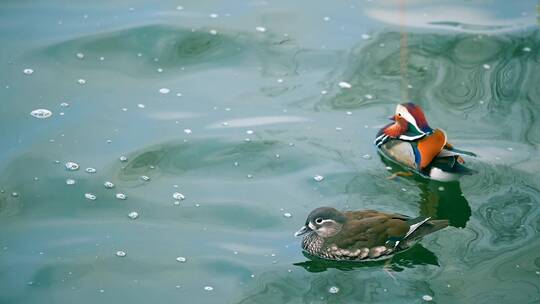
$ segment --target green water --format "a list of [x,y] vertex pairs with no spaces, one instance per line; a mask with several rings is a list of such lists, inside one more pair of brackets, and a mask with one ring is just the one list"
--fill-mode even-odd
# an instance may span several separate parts
[[[536,1],[217,1],[13,1],[0,2],[0,251],[0,303],[421,303],[427,294],[437,303],[538,303],[540,299],[540,85],[540,42]],[[303,223],[308,212],[322,204],[344,209],[372,209],[449,219],[452,226],[425,238],[422,244],[394,258],[389,264],[332,263],[305,258],[293,234]],[[418,177],[387,179],[391,173],[371,142],[403,96],[422,105],[432,126],[444,129],[455,146],[478,153],[478,158],[466,158],[467,164],[479,172],[456,183],[429,182]],[[54,114],[46,119],[33,118],[30,112],[43,107]],[[64,164],[70,160],[79,163],[79,171],[67,171]],[[182,193],[186,198],[175,206],[174,192]],[[400,53],[400,38],[407,35],[406,49]],[[350,90],[338,87],[340,81],[350,82]],[[105,180],[115,184],[114,190],[103,187]],[[127,216],[133,210],[140,215],[134,221]],[[85,198],[85,192],[98,196],[94,201]],[[127,200],[116,199],[116,193],[125,193]],[[315,174],[326,177],[321,183],[314,180]],[[126,251],[126,257],[116,257],[118,250]],[[335,294],[329,292],[330,287],[340,288]],[[98,172],[84,172],[89,166]],[[67,178],[77,182],[67,186]]]

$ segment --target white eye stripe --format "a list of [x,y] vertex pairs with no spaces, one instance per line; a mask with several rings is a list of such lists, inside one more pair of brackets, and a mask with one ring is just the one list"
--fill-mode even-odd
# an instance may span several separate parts
[[413,125],[419,132],[423,133],[418,126],[416,121],[414,117],[410,114],[404,106],[400,105],[398,105],[396,109],[396,114],[400,114],[403,118]]
[[[335,224],[335,221],[330,219],[325,219],[327,220],[322,220],[319,222],[316,221],[317,226],[318,225],[321,225],[328,222],[334,222]],[[310,222],[309,224],[310,228],[315,229],[312,226],[312,225],[315,226]]]

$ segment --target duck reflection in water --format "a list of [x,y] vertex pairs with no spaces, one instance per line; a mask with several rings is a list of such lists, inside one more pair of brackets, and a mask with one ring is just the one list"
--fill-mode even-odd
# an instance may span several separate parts
[[[423,178],[417,175],[413,175],[406,178],[414,181],[420,190],[419,211],[419,216],[430,217],[433,219],[445,219],[449,221],[449,225],[459,228],[464,228],[471,216],[471,208],[461,189],[459,181],[447,182],[440,182]],[[393,168],[388,172],[392,173],[403,172],[404,169],[395,163],[388,160],[384,157],[380,156],[381,160],[388,168]]]

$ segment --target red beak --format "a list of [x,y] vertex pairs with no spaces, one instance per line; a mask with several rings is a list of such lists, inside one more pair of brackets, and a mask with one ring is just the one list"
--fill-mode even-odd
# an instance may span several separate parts
[[394,115],[388,118],[392,121],[396,121],[396,116]]

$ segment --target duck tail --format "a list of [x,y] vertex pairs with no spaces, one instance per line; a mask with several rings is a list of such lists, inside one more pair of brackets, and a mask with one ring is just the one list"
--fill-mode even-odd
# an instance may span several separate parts
[[393,237],[388,240],[387,243],[389,246],[393,246],[395,249],[399,248],[404,249],[409,248],[422,238],[424,236],[432,233],[442,229],[449,225],[449,220],[430,220],[430,217],[419,217],[417,218],[406,220],[409,224],[409,230],[404,236],[398,237]]
[[478,171],[471,169],[461,164],[457,163],[454,167],[455,168],[455,172],[464,175],[472,175],[478,173]]
[[[411,241],[417,240],[427,235],[442,229],[449,225],[449,220],[431,220],[428,218],[418,223],[421,224],[414,229],[414,230],[409,232],[404,239],[409,240],[413,240]],[[410,227],[412,228],[414,226],[414,225]]]

